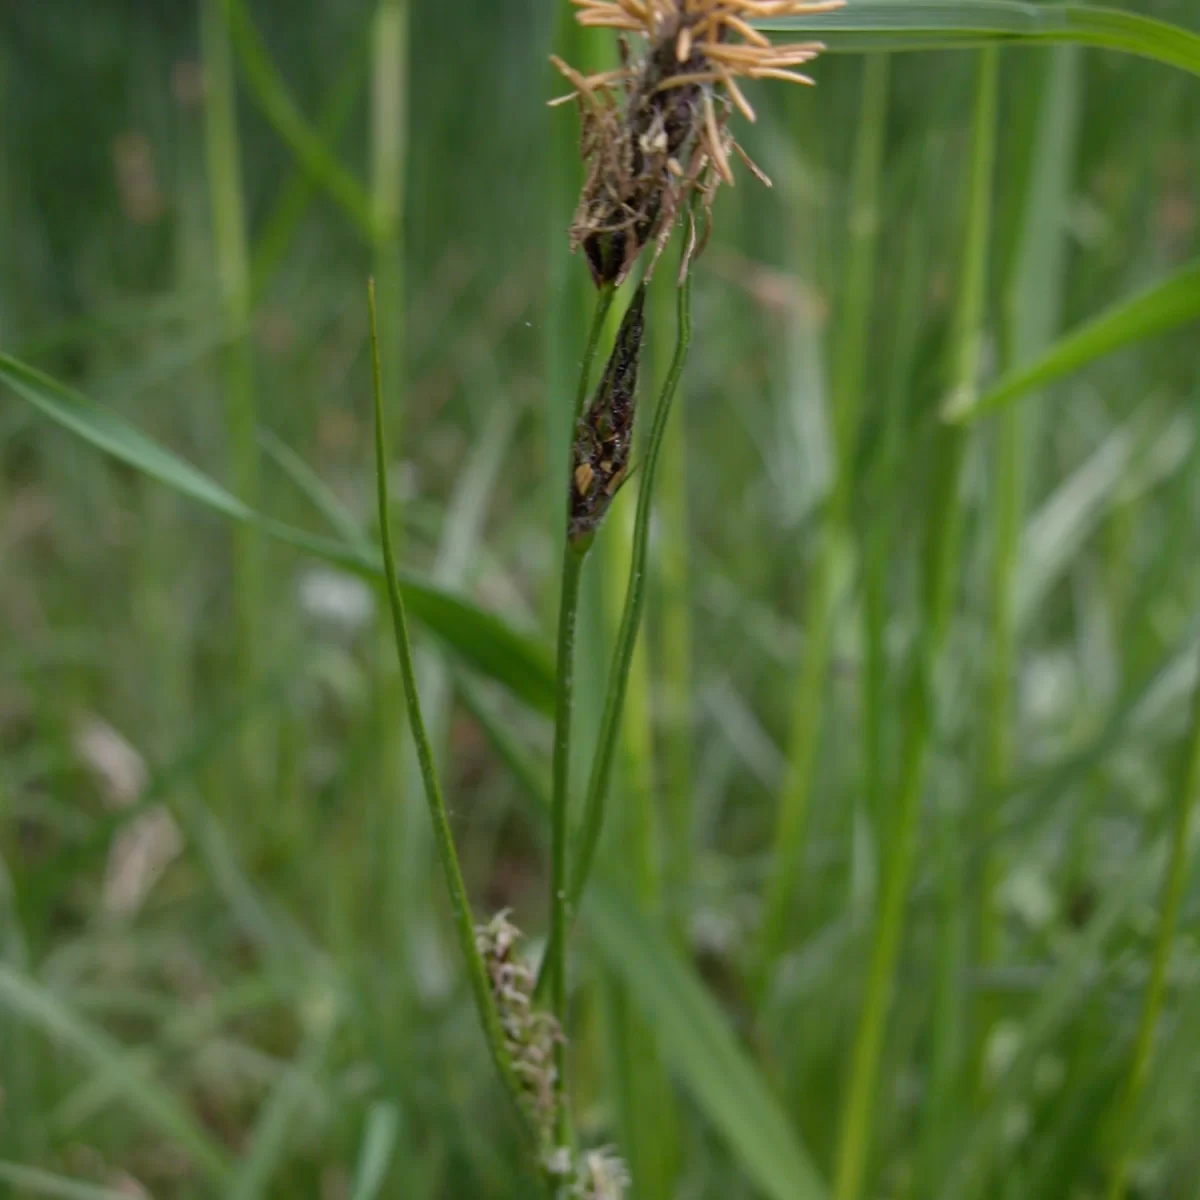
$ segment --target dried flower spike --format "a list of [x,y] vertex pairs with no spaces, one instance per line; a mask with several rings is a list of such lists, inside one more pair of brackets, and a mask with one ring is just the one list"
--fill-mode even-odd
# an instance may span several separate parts
[[720,182],[734,183],[730,157],[734,153],[761,179],[770,185],[726,129],[734,106],[751,122],[756,116],[737,80],[774,78],[809,84],[812,80],[794,69],[815,58],[824,47],[818,41],[775,46],[750,23],[759,18],[818,14],[840,8],[845,0],[574,0],[580,25],[615,29],[645,39],[640,56],[634,56],[623,41],[621,69],[585,76],[555,56],[552,61],[575,90],[552,104],[577,98],[582,114],[581,151],[588,173],[570,233],[572,249],[583,248],[596,285],[622,282],[645,247],[653,241],[656,260],[687,200],[695,192],[701,197],[706,217]]
[[594,534],[626,476],[632,444],[638,373],[644,330],[644,304],[646,287],[643,283],[639,288],[624,317],[612,352],[593,398],[577,424],[573,448],[569,537],[574,546],[583,546]]
[[487,969],[509,1057],[522,1089],[522,1097],[531,1120],[545,1141],[549,1141],[552,1135],[555,1072],[554,1047],[563,1038],[558,1024],[550,1014],[533,1006],[534,974],[516,952],[523,936],[504,910],[487,924],[476,928],[476,943]]

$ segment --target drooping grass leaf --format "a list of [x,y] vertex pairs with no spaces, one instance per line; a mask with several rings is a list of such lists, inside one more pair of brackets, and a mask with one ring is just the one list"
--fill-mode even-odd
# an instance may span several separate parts
[[586,925],[608,967],[621,979],[655,1035],[664,1058],[715,1127],[738,1156],[745,1172],[765,1194],[777,1200],[820,1200],[827,1191],[813,1163],[769,1089],[737,1041],[716,1003],[665,938],[613,891],[594,883],[587,896],[584,911]]
[[1077,44],[1134,54],[1200,75],[1200,34],[1156,19],[1104,6],[1084,4],[1040,4],[1017,0],[852,0],[844,9],[815,17],[776,18],[756,22],[762,30],[794,33],[802,30],[822,39],[831,51],[849,52],[960,49],[997,44]]
[[[19,361],[0,352],[0,381],[46,416],[101,451],[227,518],[257,527],[265,533],[300,550],[372,581],[383,580],[383,566],[375,550],[322,538],[265,517],[197,469],[150,438],[108,408]],[[547,713],[553,708],[553,674],[548,653],[541,645],[476,606],[407,572],[399,577],[410,613],[476,670],[499,681],[532,707]]]
[[1105,356],[1134,343],[1163,334],[1200,318],[1200,261],[1192,263],[1130,299],[1118,303],[1091,321],[1056,341],[1034,360],[1002,378],[976,398],[967,397],[968,403],[947,406],[946,419],[956,423],[971,422],[1030,391],[1047,386]]
[[46,987],[31,977],[0,963],[0,1005],[28,1025],[39,1030],[57,1044],[67,1046],[92,1067],[120,1080],[120,1093],[127,1104],[149,1126],[169,1138],[222,1190],[230,1170],[228,1157],[171,1091],[141,1069],[107,1034],[83,1020]]

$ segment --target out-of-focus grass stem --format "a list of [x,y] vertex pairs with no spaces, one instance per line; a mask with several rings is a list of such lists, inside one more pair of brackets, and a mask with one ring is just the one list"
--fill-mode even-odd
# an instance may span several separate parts
[[[977,831],[987,849],[982,865],[977,893],[976,960],[981,967],[995,966],[1000,958],[1000,908],[997,895],[1004,864],[998,845],[998,797],[1012,770],[1013,679],[1017,668],[1016,588],[1021,533],[1025,518],[1032,439],[1029,421],[1038,419],[1028,400],[1007,406],[995,419],[995,434],[987,683],[979,794],[984,805]],[[1036,116],[1037,122],[1014,262],[1005,296],[1005,369],[1015,369],[1044,350],[1058,328],[1066,248],[1067,210],[1070,200],[1080,89],[1079,49],[1064,46],[1051,52]],[[985,1045],[992,1014],[984,1004],[977,1015],[972,1053],[976,1087],[982,1088]]]
[[[231,490],[246,504],[256,508],[259,502],[257,422],[253,353],[248,329],[251,310],[250,276],[232,52],[220,0],[203,0],[200,11],[202,52],[206,82],[205,135],[212,228],[227,345],[223,357],[227,449]],[[234,595],[238,675],[244,687],[254,680],[259,659],[264,575],[260,537],[248,524],[238,524],[233,531]]]
[[[379,0],[371,26],[371,86],[370,187],[375,285],[386,320],[386,332],[378,346],[382,376],[391,388],[388,409],[393,416],[389,453],[400,454],[404,444],[406,387],[404,337],[406,314],[403,229],[408,133],[408,0]],[[379,780],[379,802],[372,816],[378,824],[375,859],[375,887],[383,893],[388,937],[405,940],[410,924],[418,878],[424,883],[428,878],[412,870],[411,837],[405,836],[410,820],[407,799],[404,741],[395,734],[403,726],[405,701],[401,683],[382,656],[374,673],[375,721],[380,732],[376,768]],[[399,962],[406,958],[400,945],[393,944]],[[396,1005],[400,998],[394,995],[387,1002]]]
[[[659,511],[661,547],[656,555],[661,606],[659,614],[660,647],[658,657],[663,715],[663,790],[665,799],[663,828],[668,849],[663,862],[664,886],[673,911],[681,915],[691,871],[693,826],[692,813],[692,745],[691,741],[692,635],[687,482],[687,455],[682,405],[676,403],[666,431],[662,454]],[[665,329],[676,300],[668,272],[661,272],[650,287],[651,328]],[[653,374],[657,383],[670,368],[668,362]]]
[[833,366],[833,421],[837,472],[820,531],[815,560],[809,574],[804,610],[806,623],[803,661],[796,684],[787,767],[777,818],[756,965],[760,986],[777,957],[787,930],[787,918],[803,862],[805,828],[812,797],[815,761],[820,739],[834,610],[838,551],[846,537],[865,384],[880,212],[879,189],[885,140],[889,69],[887,55],[866,58],[849,216],[847,282],[838,325]]
[[[908,698],[908,724],[901,759],[899,785],[889,841],[884,848],[883,885],[876,918],[865,995],[857,1029],[843,1104],[834,1183],[834,1200],[859,1200],[866,1182],[873,1116],[878,1102],[878,1076],[913,870],[927,755],[934,727],[935,674],[948,626],[958,572],[960,523],[959,492],[966,440],[961,430],[942,426],[937,432],[924,552],[921,625]],[[953,334],[951,384],[956,395],[977,388],[986,300],[994,173],[998,79],[998,52],[991,48],[980,54],[973,118],[972,147],[962,274]]]
[[1199,680],[1194,688],[1190,723],[1178,770],[1173,797],[1174,806],[1168,863],[1162,886],[1159,920],[1140,1020],[1133,1048],[1129,1072],[1118,1106],[1112,1144],[1114,1148],[1108,1191],[1109,1200],[1122,1200],[1126,1193],[1126,1183],[1134,1148],[1132,1134],[1141,1100],[1153,1061],[1155,1044],[1164,1005],[1167,973],[1179,919],[1188,869],[1189,839],[1194,810],[1200,790],[1200,684]]

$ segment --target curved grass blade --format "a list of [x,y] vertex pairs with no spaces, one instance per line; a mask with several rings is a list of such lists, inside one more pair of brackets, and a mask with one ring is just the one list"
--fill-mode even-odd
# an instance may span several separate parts
[[395,1105],[387,1102],[379,1102],[372,1106],[368,1114],[365,1134],[349,1200],[375,1200],[384,1185],[389,1164],[395,1149],[400,1123],[400,1113]]
[[221,7],[251,93],[260,109],[308,175],[332,197],[354,222],[368,242],[373,244],[381,238],[381,232],[365,189],[333,156],[322,139],[305,121],[269,56],[242,0],[217,0]]
[[[227,518],[255,526],[275,539],[376,583],[383,579],[383,565],[376,550],[323,538],[267,518],[243,502],[214,480],[150,438],[107,407],[0,352],[0,381],[52,420],[101,451]],[[554,681],[550,655],[539,643],[511,628],[506,622],[410,573],[401,573],[400,580],[408,608],[418,620],[476,670],[500,682],[530,706],[547,713],[553,710]]]
[[968,423],[1002,407],[1030,391],[1047,386],[1107,355],[1137,342],[1166,333],[1192,321],[1200,320],[1200,261],[1195,261],[1130,299],[1118,303],[1078,329],[1059,339],[1033,361],[1005,376],[976,398],[965,396],[965,402],[947,404],[944,417],[954,423]]
[[14,1194],[57,1198],[61,1200],[128,1200],[128,1193],[96,1185],[75,1181],[41,1169],[10,1162],[0,1162],[0,1184],[6,1184],[14,1188]]
[[794,33],[802,30],[822,39],[830,51],[850,52],[961,49],[1001,44],[1078,44],[1140,56],[1200,75],[1200,34],[1157,19],[1102,6],[1083,4],[1039,4],[1013,0],[857,0],[843,9],[811,20],[802,17],[767,19],[756,23],[761,30]]
[[323,1064],[336,1028],[336,1014],[332,1009],[319,1017],[319,1027],[309,1035],[296,1060],[285,1069],[275,1089],[265,1104],[250,1138],[248,1148],[229,1183],[226,1193],[230,1200],[253,1200],[270,1195],[271,1181],[278,1172],[288,1149],[288,1133],[308,1093],[308,1089]]
[[1164,859],[1160,847],[1144,853],[1136,862],[1121,887],[1117,888],[1091,919],[1084,932],[1041,991],[1040,998],[1024,1024],[1020,1050],[990,1096],[986,1108],[979,1114],[956,1162],[943,1183],[937,1200],[967,1200],[981,1194],[993,1159],[1002,1143],[1005,1122],[1020,1098],[1028,1092],[1037,1065],[1046,1048],[1079,1006],[1091,998],[1099,982],[1096,977],[1107,943],[1126,916],[1145,899]]
[[268,457],[305,497],[343,542],[360,550],[367,550],[370,545],[361,526],[333,491],[307,462],[271,430],[260,427],[257,435],[259,446]]
[[226,1152],[216,1144],[172,1092],[137,1068],[123,1048],[102,1031],[84,1021],[47,988],[30,977],[0,963],[0,1005],[56,1043],[69,1047],[92,1067],[120,1081],[120,1091],[126,1103],[149,1126],[169,1138],[216,1184],[221,1195],[231,1172]]
[[768,1087],[736,1039],[719,1008],[663,935],[608,888],[593,884],[584,909],[585,922],[608,966],[622,981],[656,1037],[663,1056],[711,1122],[739,1158],[748,1177],[772,1200],[822,1200],[827,1191],[812,1161]]
[[520,1119],[521,1131],[532,1144],[536,1144],[536,1134],[524,1115],[521,1086],[513,1067],[489,976],[477,942],[472,913],[421,708],[406,617],[404,596],[397,582],[390,529],[386,447],[374,283],[370,281],[368,288],[373,375],[375,458],[380,535],[386,570],[388,600],[413,741],[415,745],[437,851],[452,912],[456,935],[479,1023],[496,1071]]

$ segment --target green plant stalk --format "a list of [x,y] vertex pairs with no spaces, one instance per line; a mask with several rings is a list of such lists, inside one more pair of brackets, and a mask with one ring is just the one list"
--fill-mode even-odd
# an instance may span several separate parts
[[644,458],[642,483],[639,491],[629,576],[623,613],[611,664],[603,714],[584,803],[584,811],[570,878],[569,904],[572,917],[577,910],[595,860],[604,823],[608,787],[630,671],[645,600],[646,567],[655,478],[675,395],[682,375],[691,336],[690,274],[677,290],[677,337],[674,355],[656,407]]
[[[219,0],[204,0],[200,10],[202,54],[206,80],[205,136],[212,225],[224,325],[229,344],[223,354],[227,447],[231,489],[248,507],[259,507],[259,484],[256,405],[253,354],[249,336],[250,306],[250,277],[231,48]],[[260,647],[265,576],[259,534],[243,524],[233,531],[234,595],[238,672],[243,689],[256,679]]]
[[[927,755],[933,732],[935,673],[948,626],[959,559],[959,489],[966,442],[960,430],[944,427],[938,430],[923,572],[923,624],[908,697],[909,724],[902,753],[902,767],[867,978],[867,988],[857,1030],[842,1112],[834,1185],[835,1200],[857,1200],[862,1195],[869,1157],[872,1121],[877,1099],[879,1067],[902,937],[905,909],[912,878]],[[998,75],[997,51],[988,49],[980,55],[973,119],[973,141],[960,298],[953,337],[952,386],[956,392],[970,392],[977,386],[985,304],[995,152]]]
[[[551,1012],[565,1031],[567,1013],[566,936],[568,924],[568,836],[571,730],[574,701],[574,657],[581,577],[587,547],[577,547],[565,536],[560,590],[556,660],[555,711],[551,795],[551,859],[549,904],[550,922],[549,938],[538,983],[549,982]],[[598,345],[616,290],[609,284],[599,290],[584,352],[573,410],[572,429],[583,413]],[[569,1145],[569,1114],[566,1102],[566,1046],[561,1039],[555,1049],[556,1134],[559,1145]],[[573,460],[569,443],[565,494],[569,501]]]
[[[661,900],[662,886],[653,737],[650,669],[645,641],[638,641],[632,658],[619,738],[621,749],[624,802],[619,820],[623,862],[629,864],[634,892],[647,912],[656,911]],[[604,551],[609,561],[616,563],[632,561],[635,518],[628,506],[620,506],[610,517],[610,540]],[[619,572],[607,570],[603,583],[608,628],[618,627],[623,613],[624,593]]]
[[[1030,444],[1030,414],[1026,405],[1014,404],[1002,410],[996,419],[988,677],[984,701],[986,718],[979,790],[983,806],[978,825],[986,850],[980,870],[976,902],[976,963],[985,967],[999,962],[1001,917],[997,895],[1004,864],[996,847],[1000,823],[999,797],[1012,769],[1012,682],[1016,669],[1017,636],[1016,587],[1021,533],[1025,517]],[[1052,339],[1059,323],[1067,227],[1065,216],[1071,183],[1078,118],[1080,82],[1080,51],[1062,46],[1050,54],[1035,118],[1037,122],[1012,276],[1005,293],[1006,359],[1011,370],[1042,352]],[[984,1054],[994,1006],[980,1004],[971,1053],[977,1094],[983,1087]]]
[[320,135],[306,123],[264,46],[243,0],[206,0],[220,7],[237,50],[250,95],[310,178],[327,192],[353,222],[370,245],[376,244],[381,234],[375,220],[371,198],[358,180],[337,161]]
[[[305,215],[309,211],[316,189],[309,175],[297,167],[278,193],[256,239],[251,266],[251,293],[256,301],[263,296],[275,272],[284,258]],[[355,43],[323,106],[317,127],[318,137],[327,144],[334,146],[349,123],[364,85],[367,58],[362,45]]]
[[473,919],[429,740],[425,729],[418,693],[404,604],[391,540],[385,427],[374,284],[369,285],[369,310],[372,357],[378,516],[388,598],[410,724],[426,796],[437,851],[451,905],[454,926],[480,1025],[498,1074],[517,1112],[524,1135],[534,1138],[523,1112],[520,1086],[505,1045],[503,1029],[493,999],[487,970],[476,943]]
[[[387,331],[379,346],[382,379],[391,380],[390,412],[394,414],[389,452],[398,456],[404,443],[406,380],[404,339],[407,311],[405,291],[403,230],[408,136],[408,0],[379,0],[371,23],[370,186],[375,284],[382,311],[388,314]],[[378,800],[372,817],[378,826],[372,839],[376,884],[371,902],[385,914],[384,927],[400,970],[387,976],[393,987],[380,999],[393,1010],[401,1005],[409,973],[405,944],[411,944],[413,917],[423,907],[430,880],[420,851],[427,848],[414,798],[416,787],[403,740],[393,734],[404,725],[404,688],[382,653],[373,671],[375,721],[379,732],[374,767],[379,779]]]
[[[692,796],[692,664],[691,575],[689,557],[687,482],[687,455],[682,405],[676,403],[666,431],[661,468],[660,496],[661,550],[657,556],[660,603],[659,621],[660,647],[657,657],[661,683],[664,726],[663,751],[664,825],[668,849],[663,867],[668,908],[678,921],[681,916],[691,873],[693,829]],[[665,328],[672,280],[665,272],[651,286],[651,305],[655,326]]]
[[847,280],[833,365],[833,421],[838,473],[824,517],[804,605],[806,632],[803,660],[796,687],[787,767],[773,842],[756,963],[760,989],[777,957],[788,926],[787,917],[803,865],[805,828],[812,797],[815,761],[819,746],[834,615],[840,548],[849,532],[849,512],[862,412],[880,215],[879,191],[885,139],[890,60],[876,55],[865,61],[849,219]]
[[1164,1005],[1167,972],[1183,899],[1188,870],[1190,829],[1200,787],[1200,680],[1199,676],[1193,692],[1190,724],[1176,780],[1169,858],[1163,882],[1159,922],[1147,985],[1128,1076],[1117,1111],[1108,1194],[1109,1200],[1122,1200],[1126,1192],[1126,1182],[1134,1148],[1133,1132],[1136,1126],[1138,1109],[1153,1062],[1155,1044]]

